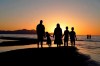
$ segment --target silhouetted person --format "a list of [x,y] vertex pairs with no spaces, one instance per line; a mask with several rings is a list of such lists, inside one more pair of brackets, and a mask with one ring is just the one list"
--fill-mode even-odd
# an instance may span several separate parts
[[87,35],[87,39],[91,39],[91,35]]
[[38,49],[39,47],[39,42],[41,45],[42,48],[43,46],[43,38],[45,35],[45,28],[43,24],[42,25],[43,21],[41,20],[40,19],[40,24],[38,24],[36,28],[37,32],[38,44]]
[[62,29],[60,28],[60,24],[57,24],[57,26],[54,30],[54,34],[53,37],[55,37],[54,44],[57,44],[57,47],[62,45],[60,44],[63,44],[62,39]]
[[74,30],[74,27],[71,28],[72,32],[71,30],[70,35],[71,46],[75,46],[75,44],[76,34]]
[[46,33],[47,41],[48,46],[51,47],[51,40],[50,35],[47,31]]
[[91,36],[90,34],[90,38],[91,40]]
[[69,31],[67,26],[66,29],[64,32],[64,46],[68,46],[69,35]]
[[87,39],[89,39],[89,35],[87,35]]

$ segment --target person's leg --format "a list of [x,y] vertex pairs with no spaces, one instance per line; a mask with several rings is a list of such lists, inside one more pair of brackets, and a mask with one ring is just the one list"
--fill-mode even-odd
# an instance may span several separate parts
[[52,43],[51,40],[51,38],[49,41],[50,48]]
[[38,49],[39,47],[39,42],[38,40],[37,47]]
[[43,41],[41,41],[41,48],[43,48]]
[[71,39],[71,46],[73,46],[73,41]]
[[49,47],[51,47],[51,40],[49,40],[48,43]]
[[38,36],[38,41],[37,46],[39,49],[40,37],[38,34],[37,38]]
[[72,41],[72,46],[74,46],[74,41]]
[[66,43],[64,40],[64,48]]
[[51,46],[51,41],[50,43],[50,48]]
[[51,48],[51,43],[50,46]]
[[51,46],[51,44],[49,44],[49,49]]
[[41,41],[40,39],[41,43],[41,48],[43,48],[43,36],[41,36]]
[[68,41],[66,42],[67,44],[68,47]]
[[37,42],[38,40],[37,44],[37,48],[39,48],[39,36],[38,38]]
[[64,38],[64,48],[66,43],[65,39]]
[[48,44],[49,49],[50,48],[50,44]]
[[75,40],[73,44],[74,44],[75,47]]
[[58,43],[57,46],[58,48]]

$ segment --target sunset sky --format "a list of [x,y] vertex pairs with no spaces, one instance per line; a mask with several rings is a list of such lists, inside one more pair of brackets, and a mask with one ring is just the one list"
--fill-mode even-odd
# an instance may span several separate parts
[[58,24],[59,22],[63,31],[64,31],[66,26],[68,26],[70,31],[71,27],[74,27],[77,34],[80,35],[92,34],[93,35],[100,35],[100,0],[0,0],[0,30],[10,30],[27,29],[36,29],[37,24],[38,24],[41,19],[45,22],[42,23],[45,25],[46,31],[51,32],[53,32],[55,27],[56,27],[57,22]]

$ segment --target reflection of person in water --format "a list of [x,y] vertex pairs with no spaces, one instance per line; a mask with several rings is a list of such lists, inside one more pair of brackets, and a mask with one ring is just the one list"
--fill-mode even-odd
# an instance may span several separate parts
[[66,46],[68,46],[69,35],[69,31],[67,26],[66,29],[64,32],[64,46],[68,45]]
[[75,46],[75,44],[76,34],[74,30],[74,27],[71,28],[72,31],[70,33],[70,37],[71,45],[74,46]]
[[54,44],[57,44],[57,47],[62,45],[60,44],[63,44],[62,39],[62,29],[60,28],[60,24],[57,24],[57,27],[55,28],[53,37],[55,37]]
[[42,47],[43,43],[43,38],[45,35],[45,28],[43,24],[42,25],[43,21],[41,20],[40,19],[40,24],[38,24],[36,28],[37,32],[38,44],[38,49],[39,47],[39,42],[41,45],[42,48],[43,46]]
[[47,31],[46,33],[47,41],[48,46],[51,47],[51,42],[50,35]]

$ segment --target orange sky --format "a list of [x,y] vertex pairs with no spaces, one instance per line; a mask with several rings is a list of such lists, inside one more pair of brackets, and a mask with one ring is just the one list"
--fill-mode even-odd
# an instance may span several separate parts
[[89,1],[79,0],[81,1],[77,0],[27,0],[29,1],[25,0],[19,0],[21,1],[13,0],[13,1],[11,0],[7,1],[9,0],[2,1],[4,0],[0,1],[0,30],[10,30],[27,29],[36,29],[36,25],[40,23],[38,22],[42,19],[44,22],[43,24],[45,25],[46,31],[51,32],[53,32],[55,27],[56,27],[57,22],[58,24],[59,22],[63,31],[64,31],[66,26],[68,26],[70,31],[71,27],[74,27],[77,34],[78,35],[85,35],[89,34],[94,35],[100,35],[99,24],[100,26],[100,17],[99,19],[100,15],[100,1],[96,0],[95,1],[87,0]]

